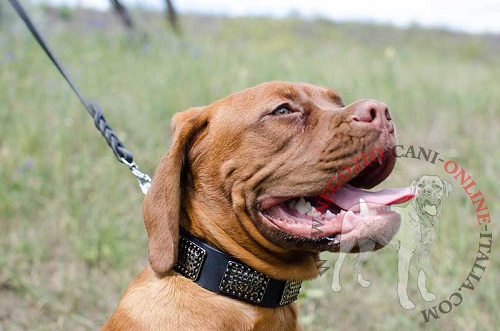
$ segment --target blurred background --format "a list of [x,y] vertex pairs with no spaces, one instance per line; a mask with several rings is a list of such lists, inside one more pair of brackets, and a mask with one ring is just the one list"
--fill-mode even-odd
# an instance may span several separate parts
[[[498,235],[497,219],[500,196],[498,177],[500,170],[500,3],[496,1],[357,1],[234,1],[214,0],[134,1],[76,0],[21,1],[84,95],[100,104],[111,126],[133,154],[141,169],[151,174],[170,145],[169,121],[172,114],[197,105],[205,105],[236,91],[270,80],[302,81],[338,89],[348,104],[364,97],[386,101],[397,126],[399,142],[407,147],[411,145],[437,151],[443,159],[453,159],[470,174],[485,197],[493,220],[488,229]],[[142,221],[141,203],[143,196],[127,168],[117,163],[86,112],[6,1],[0,4],[0,330],[95,330],[110,316],[129,282],[146,264],[147,237]],[[425,323],[421,311],[437,306],[459,288],[471,270],[477,254],[480,230],[475,217],[475,210],[459,183],[442,169],[442,165],[401,157],[393,173],[383,186],[404,186],[422,174],[436,174],[453,184],[453,194],[443,203],[436,244],[432,252],[428,275],[429,289],[438,296],[435,302],[423,302],[417,289],[415,260],[410,271],[409,294],[417,308],[402,310],[397,297],[397,254],[389,248],[373,253],[365,265],[365,277],[373,281],[369,288],[360,288],[355,279],[352,256],[347,258],[341,273],[342,292],[331,291],[332,269],[305,285],[299,302],[301,323],[305,330],[498,330],[500,258],[494,242],[488,266],[473,291],[463,290],[463,304]],[[337,256],[326,252],[322,256],[332,268]]]

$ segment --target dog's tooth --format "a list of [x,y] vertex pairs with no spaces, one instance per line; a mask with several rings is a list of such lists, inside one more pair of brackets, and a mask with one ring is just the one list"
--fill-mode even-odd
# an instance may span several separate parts
[[360,198],[359,201],[360,207],[360,211],[359,215],[362,216],[368,216],[370,211],[369,210],[368,204],[366,203],[364,199]]
[[315,207],[311,207],[311,208],[307,213],[306,215],[313,218],[316,217],[320,217],[322,214],[315,209]]
[[298,212],[302,214],[306,214],[310,209],[311,207],[309,203],[306,203],[303,197],[301,197],[297,203],[296,202],[295,208]]
[[328,240],[329,241],[333,243],[331,244],[339,244],[340,242],[337,237],[331,237],[328,236],[324,238]]
[[326,213],[326,218],[332,218],[336,216],[337,215],[333,214],[330,210],[327,210]]
[[295,209],[296,209],[296,207],[297,201],[293,199],[291,200],[289,200],[288,204],[290,208]]

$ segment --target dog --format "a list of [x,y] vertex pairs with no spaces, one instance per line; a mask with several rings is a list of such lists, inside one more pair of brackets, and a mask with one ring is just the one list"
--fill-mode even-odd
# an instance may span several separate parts
[[[413,180],[409,186],[418,194],[406,207],[393,207],[393,210],[401,214],[401,227],[388,246],[398,251],[398,284],[397,289],[401,307],[405,309],[415,309],[415,304],[409,299],[407,291],[409,270],[411,259],[415,254],[418,259],[418,273],[417,280],[418,288],[422,297],[426,301],[434,301],[437,297],[427,289],[427,277],[426,273],[432,248],[436,240],[437,228],[439,221],[439,215],[444,199],[450,196],[452,189],[452,185],[440,177],[433,175],[424,175]],[[365,248],[363,253],[358,254],[355,259],[354,267],[358,283],[363,287],[368,287],[371,283],[362,276],[362,266],[368,257],[369,248]],[[341,291],[340,278],[340,270],[345,259],[346,255],[341,253],[336,261],[333,272],[332,289],[335,293]],[[389,238],[379,237],[372,240],[386,243]]]
[[[352,158],[375,149],[385,152],[379,158],[342,176],[340,191],[349,190],[351,200],[362,194],[369,200],[370,193],[360,189],[375,187],[391,174],[396,158],[389,151],[396,145],[395,130],[386,104],[372,100],[362,100],[346,106],[337,91],[304,83],[270,82],[231,95],[206,107],[195,107],[175,115],[172,120],[173,139],[170,151],[161,160],[143,204],[144,223],[148,234],[148,266],[130,283],[117,308],[101,330],[275,330],[301,330],[297,320],[296,298],[302,281],[317,277],[320,269],[319,251],[337,252],[345,241],[356,250],[362,236],[380,234],[391,238],[399,228],[400,218],[396,212],[381,210],[378,214],[361,218],[358,211],[345,209],[345,202],[337,202],[335,195],[322,194],[328,202],[328,209],[320,213],[315,207],[330,178],[349,165]],[[396,190],[388,204],[412,198],[406,189]],[[313,233],[311,228],[314,219],[323,221],[321,234]],[[341,218],[349,218],[349,226],[341,228]]]

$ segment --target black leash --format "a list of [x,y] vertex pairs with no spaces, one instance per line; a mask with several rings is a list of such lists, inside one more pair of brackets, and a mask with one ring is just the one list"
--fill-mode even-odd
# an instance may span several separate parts
[[151,184],[151,178],[146,174],[141,172],[133,159],[133,155],[123,144],[118,138],[108,124],[101,109],[97,103],[93,102],[88,102],[78,90],[51,50],[34,25],[24,9],[18,0],[9,0],[11,4],[24,22],[36,40],[70,86],[88,112],[93,118],[96,127],[104,137],[118,160],[129,167],[133,175],[137,177],[142,192],[146,194]]

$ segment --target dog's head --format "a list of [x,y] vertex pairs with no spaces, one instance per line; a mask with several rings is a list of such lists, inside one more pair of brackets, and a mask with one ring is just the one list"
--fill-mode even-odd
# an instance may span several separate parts
[[[390,191],[377,195],[367,193],[359,188],[370,188],[382,182],[390,173],[395,163],[395,155],[390,152],[396,143],[394,128],[386,104],[366,99],[346,106],[336,91],[302,83],[273,82],[260,85],[229,96],[206,107],[193,108],[173,116],[174,137],[170,151],[162,160],[155,174],[151,188],[144,201],[144,218],[149,237],[149,259],[154,270],[161,274],[170,269],[176,258],[179,224],[194,234],[254,267],[256,261],[267,261],[260,266],[284,264],[300,266],[304,256],[313,262],[320,250],[339,251],[341,241],[351,242],[353,247],[362,237],[362,233],[387,232],[386,237],[392,237],[399,227],[399,215],[386,209],[386,205],[407,200],[413,196],[407,191]],[[262,271],[272,275],[273,271],[261,266]]]
[[412,201],[420,218],[424,219],[432,219],[439,214],[442,204],[444,198],[449,196],[452,190],[452,185],[438,176],[432,175],[425,175],[413,180],[410,186],[416,190],[416,198]]

